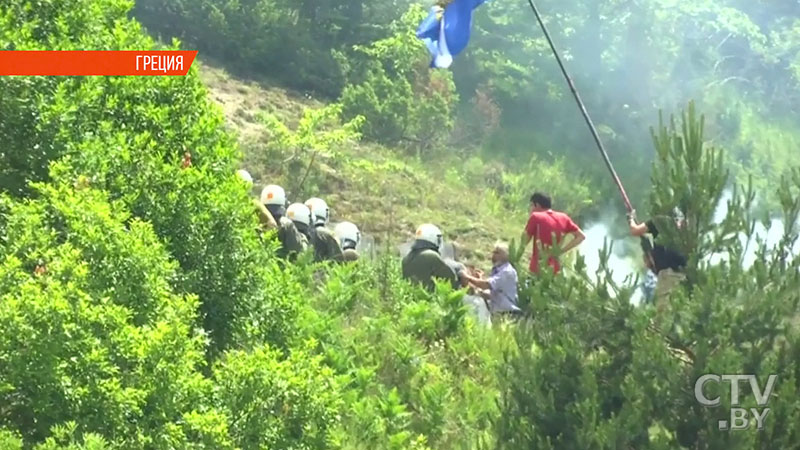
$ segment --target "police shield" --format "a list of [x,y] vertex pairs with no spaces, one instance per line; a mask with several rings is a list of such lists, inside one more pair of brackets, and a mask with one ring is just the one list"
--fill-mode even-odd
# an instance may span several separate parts
[[374,259],[376,250],[375,242],[373,236],[369,235],[362,234],[360,241],[357,246],[356,249],[360,256],[370,259]]

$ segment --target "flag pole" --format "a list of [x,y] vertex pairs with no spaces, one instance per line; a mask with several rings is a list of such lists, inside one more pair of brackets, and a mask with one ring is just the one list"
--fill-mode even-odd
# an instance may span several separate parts
[[570,88],[584,118],[590,130],[607,167],[611,173],[612,177],[620,192],[629,214],[633,211],[632,205],[616,172],[601,141],[597,131],[573,82],[566,70],[556,49],[548,31],[533,0],[527,0],[538,21],[560,68]]

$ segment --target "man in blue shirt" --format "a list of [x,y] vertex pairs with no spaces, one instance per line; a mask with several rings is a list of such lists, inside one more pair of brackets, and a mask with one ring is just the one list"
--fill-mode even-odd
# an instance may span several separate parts
[[493,267],[490,277],[486,279],[473,277],[463,271],[462,278],[466,280],[480,292],[481,296],[488,300],[491,311],[494,314],[517,316],[522,314],[517,304],[517,289],[518,279],[516,271],[509,261],[509,249],[506,243],[497,243],[494,248],[492,254]]

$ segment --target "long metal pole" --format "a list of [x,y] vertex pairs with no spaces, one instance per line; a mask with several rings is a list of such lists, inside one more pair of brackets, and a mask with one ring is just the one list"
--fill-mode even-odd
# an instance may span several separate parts
[[587,111],[571,78],[567,72],[556,49],[548,31],[533,0],[527,0],[537,19],[566,80],[586,122],[589,127],[600,152],[622,196],[628,212],[632,212],[633,208],[621,182],[614,168],[602,143],[595,127]]

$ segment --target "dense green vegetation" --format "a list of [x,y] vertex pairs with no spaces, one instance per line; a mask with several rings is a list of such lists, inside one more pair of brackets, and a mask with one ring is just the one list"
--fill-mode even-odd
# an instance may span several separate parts
[[[153,32],[166,39],[177,35],[206,55],[221,59],[236,72],[271,78],[287,86],[333,100],[341,98],[349,110],[367,117],[366,136],[382,141],[398,141],[410,147],[431,146],[449,152],[469,147],[512,168],[526,164],[533,153],[549,164],[555,155],[567,158],[568,175],[590,177],[594,188],[609,196],[615,194],[601,166],[588,166],[581,161],[596,158],[594,146],[526,1],[489,1],[476,11],[472,42],[450,70],[429,74],[427,54],[412,35],[430,2],[403,0],[305,0],[137,0],[134,14]],[[791,2],[726,0],[681,1],[677,0],[570,2],[539,0],[540,7],[571,72],[636,203],[647,202],[648,164],[654,156],[647,131],[660,109],[674,110],[693,98],[708,115],[711,139],[729,149],[729,162],[741,182],[751,173],[758,189],[785,172],[800,137],[796,94],[800,79],[797,58],[800,7]],[[448,148],[432,132],[445,130],[454,125]],[[420,111],[419,98],[430,99]],[[453,125],[451,109],[460,111]]]
[[[384,26],[400,15],[395,2],[141,1],[134,12],[155,28],[171,21],[194,34],[185,36],[219,55],[245,54],[238,63],[278,67],[270,58],[289,58],[272,76],[297,86],[322,90],[334,103],[259,117],[258,134],[243,137],[245,155],[211,101],[196,68],[186,78],[0,78],[0,449],[794,449],[800,440],[800,258],[787,253],[798,242],[800,171],[770,180],[785,226],[780,244],[750,243],[760,248],[754,265],[744,268],[739,233],[753,239],[753,226],[759,219],[752,189],[737,188],[722,223],[713,226],[713,205],[734,181],[726,173],[730,157],[708,146],[702,117],[692,109],[648,134],[627,116],[618,122],[653,141],[649,213],[664,213],[676,204],[683,206],[690,226],[672,238],[693,255],[689,283],[664,316],[630,305],[633,285],[610,283],[606,267],[587,278],[580,257],[567,277],[544,276],[529,285],[523,260],[521,302],[531,320],[518,325],[496,323],[492,329],[481,329],[462,305],[462,294],[443,284],[431,294],[400,279],[398,261],[390,252],[351,266],[312,264],[309,257],[285,266],[276,257],[274,236],[257,234],[248,189],[234,174],[244,158],[259,180],[279,179],[295,198],[338,186],[385,196],[372,214],[377,226],[397,207],[408,229],[432,211],[420,211],[423,204],[454,224],[467,218],[506,238],[518,231],[502,219],[518,213],[530,191],[543,182],[569,210],[579,210],[588,198],[604,206],[600,192],[573,175],[574,159],[554,163],[544,152],[517,171],[494,170],[481,153],[502,145],[509,150],[499,161],[511,165],[514,139],[563,140],[553,122],[567,117],[568,108],[540,92],[540,85],[515,85],[526,78],[509,75],[531,66],[476,51],[462,62],[478,68],[462,72],[478,81],[482,75],[531,96],[503,98],[502,91],[480,91],[471,109],[458,79],[425,70],[426,59],[403,24],[414,23],[420,8],[411,10],[393,29]],[[133,2],[123,0],[11,0],[0,5],[0,49],[143,49],[157,46],[129,15]],[[721,391],[722,407],[703,408],[691,394],[696,378],[703,374],[778,374],[765,430],[730,433],[717,430],[718,420],[729,420],[730,398]],[[481,14],[483,26],[520,26],[520,33],[480,33],[474,43],[488,52],[490,38],[517,40],[522,51],[544,50],[522,34],[521,13],[493,5]],[[536,101],[549,110],[548,134],[513,126],[515,102]],[[756,143],[767,130],[754,118],[740,130]],[[463,126],[503,111],[499,129]],[[694,3],[741,20],[721,24],[742,26],[740,12]],[[363,44],[345,66],[342,53]],[[180,157],[189,150],[193,165],[183,169]],[[711,265],[705,256],[722,253],[725,260]],[[755,99],[741,97],[742,108],[755,108]],[[362,27],[350,26],[354,17],[370,18]],[[430,109],[410,97],[425,96]],[[529,82],[546,83],[546,77],[528,77]]]

